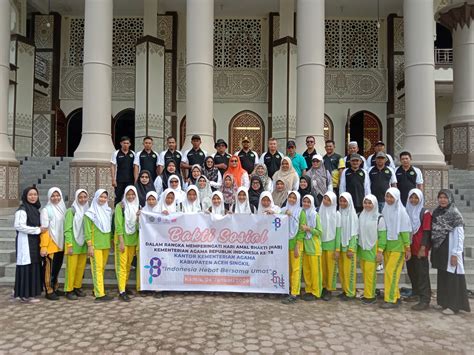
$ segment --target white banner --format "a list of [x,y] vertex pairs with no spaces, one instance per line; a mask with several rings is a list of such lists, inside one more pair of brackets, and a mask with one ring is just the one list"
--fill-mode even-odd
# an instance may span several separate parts
[[175,214],[167,216],[142,211],[140,218],[140,280],[141,290],[174,290],[273,293],[288,293],[289,286],[288,267],[288,217],[284,215],[227,215],[219,219],[208,214]]

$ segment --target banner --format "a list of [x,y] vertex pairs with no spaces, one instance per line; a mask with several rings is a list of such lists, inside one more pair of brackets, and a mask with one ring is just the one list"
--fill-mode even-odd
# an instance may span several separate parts
[[245,215],[235,214],[218,217],[203,213],[191,214],[175,214],[167,216],[142,211],[140,218],[140,280],[141,290],[169,290],[280,293],[287,294],[289,288],[288,265],[288,217],[284,215]]

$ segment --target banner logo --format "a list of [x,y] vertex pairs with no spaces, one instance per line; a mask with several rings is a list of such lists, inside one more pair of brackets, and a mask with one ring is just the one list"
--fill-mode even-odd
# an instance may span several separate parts
[[150,275],[148,279],[149,284],[152,284],[153,280],[153,278],[158,278],[161,274],[161,265],[162,263],[160,258],[156,257],[152,257],[150,260],[149,265],[145,265],[144,268],[148,270]]
[[281,224],[281,219],[278,217],[276,217],[272,223],[274,225],[275,229],[276,232],[279,228],[280,228],[282,223]]
[[285,287],[285,283],[284,276],[283,274],[279,276],[277,271],[275,270],[272,271],[272,275],[271,282],[272,282],[274,287],[277,288],[279,287],[284,289]]

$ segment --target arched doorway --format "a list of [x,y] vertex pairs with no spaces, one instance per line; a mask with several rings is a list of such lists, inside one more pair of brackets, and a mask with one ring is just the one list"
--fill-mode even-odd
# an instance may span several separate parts
[[329,140],[333,140],[334,134],[334,128],[333,123],[329,116],[326,113],[324,116],[324,137],[325,141]]
[[68,157],[73,157],[75,151],[79,145],[81,140],[82,134],[82,121],[83,112],[82,108],[78,108],[70,113],[67,118],[66,153]]
[[[180,126],[180,148],[181,150],[185,142],[186,136],[186,115],[181,119]],[[216,139],[216,123],[214,119],[213,120],[213,132],[214,142]]]
[[[359,153],[364,155],[366,157],[369,155],[374,153],[374,146],[376,142],[382,139],[382,126],[378,117],[370,111],[358,111],[350,117],[350,127],[346,127],[346,147],[348,143],[347,138],[351,141],[357,141],[360,148],[361,149]],[[348,138],[348,129],[350,129],[350,134]]]
[[120,138],[124,136],[130,137],[131,141],[131,145],[130,149],[134,150],[135,128],[135,112],[133,108],[128,108],[119,112],[113,119],[113,139],[116,150],[120,148]]
[[249,137],[252,144],[252,149],[260,155],[263,151],[264,135],[264,124],[262,119],[256,112],[245,110],[234,115],[229,124],[230,147],[229,152],[235,152],[241,149],[240,144],[243,137]]

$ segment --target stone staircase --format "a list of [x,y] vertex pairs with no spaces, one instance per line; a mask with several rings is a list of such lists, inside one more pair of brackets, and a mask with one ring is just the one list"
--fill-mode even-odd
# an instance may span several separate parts
[[[474,172],[455,170],[450,170],[449,175],[449,179],[450,189],[455,193],[456,199],[456,203],[463,215],[465,222],[465,261],[466,277],[468,288],[474,289],[474,210],[472,207],[474,204]],[[13,228],[13,216],[11,215],[0,215],[0,285],[13,285],[15,273],[15,232]],[[48,165],[45,169],[46,178],[40,178],[39,189],[45,194],[50,186],[57,186],[62,187],[64,183],[55,179],[56,174],[68,181],[68,176],[60,174],[62,168],[69,164],[68,160],[62,160],[59,158],[53,158],[57,160],[48,161]],[[117,284],[115,276],[114,265],[114,256],[112,251],[109,256],[105,274],[105,284],[109,287],[113,287]],[[88,262],[84,278],[84,285],[92,285],[92,279]],[[410,282],[405,270],[403,270],[400,284],[403,286],[410,286]],[[436,270],[430,268],[430,276],[432,287],[436,289]],[[377,287],[383,287],[383,273],[377,273]],[[357,279],[357,286],[362,288],[362,280],[360,271],[359,269]],[[135,284],[135,272],[133,270],[130,276],[130,284]],[[49,168],[49,163],[52,161],[56,167],[55,169]],[[60,274],[61,281],[63,280],[64,274],[64,266]],[[30,181],[26,182],[21,181],[22,185],[31,183]],[[23,166],[25,169],[31,161]],[[53,185],[48,185],[50,181]],[[59,164],[55,165],[58,160]],[[48,174],[47,170],[51,170]]]

